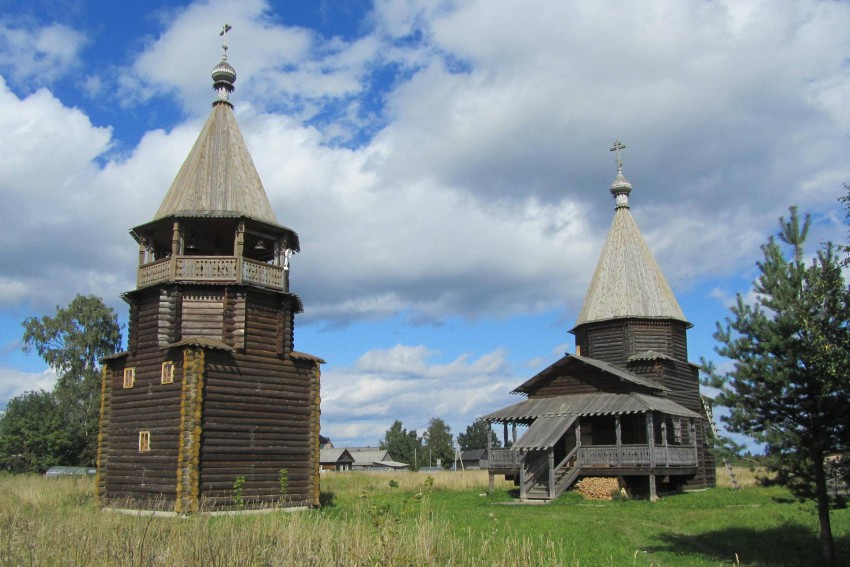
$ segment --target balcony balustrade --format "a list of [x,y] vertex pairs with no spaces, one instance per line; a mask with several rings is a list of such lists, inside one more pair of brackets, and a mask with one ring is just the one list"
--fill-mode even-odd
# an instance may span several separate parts
[[241,272],[239,268],[239,258],[234,256],[177,256],[159,260],[140,266],[137,278],[137,286],[141,288],[171,281],[217,283],[243,283],[259,285],[277,290],[288,291],[287,280],[284,268],[245,258],[241,261]]

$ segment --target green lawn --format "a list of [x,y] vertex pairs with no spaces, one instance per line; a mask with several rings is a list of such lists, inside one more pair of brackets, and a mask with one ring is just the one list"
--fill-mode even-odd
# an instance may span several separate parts
[[[493,495],[486,494],[486,475],[470,472],[437,474],[431,487],[426,474],[330,474],[322,477],[323,509],[309,512],[216,517],[160,518],[130,516],[101,512],[94,499],[92,479],[48,479],[32,476],[0,476],[0,565],[148,565],[152,566],[369,565],[462,565],[703,566],[736,565],[757,566],[818,566],[819,546],[814,505],[796,502],[783,489],[748,487],[736,493],[727,488],[664,497],[658,502],[620,500],[608,502],[586,501],[573,492],[546,506],[510,505],[510,486],[501,482]],[[831,515],[839,556],[850,565],[850,510],[837,510]]]

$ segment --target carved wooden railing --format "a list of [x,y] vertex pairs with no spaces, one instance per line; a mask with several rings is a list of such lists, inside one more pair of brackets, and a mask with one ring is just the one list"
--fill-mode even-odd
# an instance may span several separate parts
[[284,275],[284,269],[280,266],[276,266],[248,259],[244,259],[242,273],[243,281],[277,289],[283,289],[285,281]]
[[176,279],[187,281],[236,281],[237,257],[199,256],[177,256],[176,261]]
[[141,288],[161,282],[166,281],[170,279],[171,266],[171,262],[169,258],[165,258],[139,267],[137,279],[137,287]]
[[156,261],[139,267],[137,282],[139,288],[173,280],[198,282],[249,283],[286,291],[286,274],[283,267],[243,258],[241,275],[238,270],[239,260],[236,256],[177,256]]
[[517,469],[520,467],[522,460],[519,451],[511,449],[503,449],[491,448],[489,451],[489,469]]
[[[671,446],[655,445],[654,450],[655,466],[697,466],[694,446]],[[618,466],[618,447],[614,445],[605,445],[603,446],[581,446],[578,459],[580,465],[589,467],[600,466]],[[650,447],[646,445],[622,445],[620,449],[622,454],[621,466],[649,466],[651,462]]]

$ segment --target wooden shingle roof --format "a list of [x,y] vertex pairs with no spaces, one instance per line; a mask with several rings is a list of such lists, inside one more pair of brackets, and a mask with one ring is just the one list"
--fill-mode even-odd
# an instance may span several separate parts
[[530,421],[542,417],[609,415],[654,412],[683,417],[700,418],[699,414],[682,406],[667,398],[636,393],[621,394],[609,393],[588,393],[542,398],[532,398],[485,415],[481,419],[490,422]]
[[155,215],[154,220],[172,216],[233,217],[247,217],[275,225],[278,223],[235,118],[231,105],[224,102],[217,102],[194,145]]
[[576,323],[576,327],[590,322],[621,318],[654,318],[673,319],[687,322],[683,313],[668,283],[644,239],[629,210],[627,192],[620,190],[618,194],[614,191],[626,186],[630,192],[631,187],[619,171],[611,190],[618,199],[613,221]]

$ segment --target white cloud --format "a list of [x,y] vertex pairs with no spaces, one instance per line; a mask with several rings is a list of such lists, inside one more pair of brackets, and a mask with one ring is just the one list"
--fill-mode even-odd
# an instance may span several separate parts
[[506,351],[496,351],[474,358],[470,355],[463,355],[446,363],[432,362],[440,353],[421,345],[416,346],[399,344],[389,349],[372,350],[366,353],[350,368],[339,368],[322,374],[322,434],[331,437],[336,446],[376,444],[395,419],[401,419],[406,429],[426,430],[429,418],[440,417],[447,422],[455,435],[461,432],[477,418],[500,405],[513,402],[506,393],[518,383],[505,359]]
[[48,391],[52,390],[57,378],[55,373],[49,369],[39,373],[25,372],[6,367],[0,367],[0,404],[3,408],[9,400],[28,391],[36,391],[41,390]]
[[0,23],[0,68],[5,76],[14,84],[28,90],[50,84],[79,67],[79,54],[86,42],[85,36],[80,32],[57,22],[42,27],[20,23],[13,23],[8,20]]

